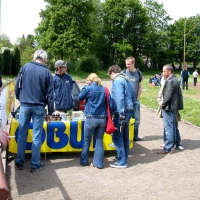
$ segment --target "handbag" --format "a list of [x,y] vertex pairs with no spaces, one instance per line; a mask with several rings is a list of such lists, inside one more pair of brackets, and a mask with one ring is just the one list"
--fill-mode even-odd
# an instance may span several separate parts
[[109,92],[108,88],[104,87],[106,94],[106,107],[108,116],[107,121],[106,128],[105,132],[108,134],[111,134],[116,130],[118,129],[115,127],[111,117],[110,111],[109,98]]

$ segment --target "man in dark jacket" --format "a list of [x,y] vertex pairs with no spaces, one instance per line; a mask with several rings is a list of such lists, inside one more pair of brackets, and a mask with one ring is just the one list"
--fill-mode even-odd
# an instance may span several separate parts
[[45,64],[47,60],[47,55],[46,51],[42,50],[37,50],[34,54],[34,61],[26,64],[21,68],[16,80],[15,89],[15,94],[20,103],[19,120],[19,129],[17,143],[18,143],[16,160],[15,161],[15,167],[20,170],[24,169],[23,168],[23,164],[25,160],[25,153],[27,140],[28,130],[30,125],[30,121],[33,120],[33,134],[31,166],[31,172],[38,171],[44,168],[44,164],[40,164],[40,154],[41,140],[43,129],[43,124],[46,112],[45,108],[47,104],[48,106],[47,122],[51,122],[52,115],[54,108],[54,104],[53,99],[54,95],[52,75],[48,69]]
[[190,74],[189,71],[188,72],[186,65],[183,69],[182,73],[181,74],[182,78],[183,88],[184,90],[186,86],[186,90],[188,90],[188,79]]
[[177,79],[173,74],[173,68],[172,66],[168,64],[163,67],[163,75],[165,80],[166,80],[165,84],[163,88],[162,97],[163,97],[161,106],[162,110],[163,119],[165,136],[164,141],[165,141],[165,145],[163,149],[163,150],[156,152],[159,154],[166,154],[171,152],[174,147],[175,144],[178,149],[181,145],[180,144],[180,134],[178,129],[178,125],[177,121],[178,111],[183,109],[183,101],[181,89],[179,83]]
[[56,70],[54,75],[53,76],[53,80],[55,96],[55,112],[63,112],[65,113],[73,108],[74,104],[74,100],[72,94],[73,83],[74,81],[70,75],[66,73],[67,67],[66,62],[62,61],[63,60],[58,60],[57,62],[56,60],[55,66]]

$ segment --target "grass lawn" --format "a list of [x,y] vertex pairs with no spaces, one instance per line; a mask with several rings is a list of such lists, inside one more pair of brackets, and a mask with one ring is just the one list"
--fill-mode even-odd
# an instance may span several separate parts
[[[196,88],[192,86],[192,78],[190,78],[189,83],[189,89],[187,90],[182,90],[183,96],[184,106],[184,110],[181,110],[180,112],[182,119],[183,119],[195,125],[200,127],[200,119],[199,121],[200,115],[200,85],[197,87]],[[141,104],[150,107],[157,110],[158,106],[156,99],[160,87],[156,86],[153,87],[148,84],[149,79],[145,79],[145,77],[142,82],[142,92],[140,100]]]

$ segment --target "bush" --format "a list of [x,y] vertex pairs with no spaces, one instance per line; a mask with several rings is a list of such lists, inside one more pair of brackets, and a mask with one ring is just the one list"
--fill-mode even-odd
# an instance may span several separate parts
[[68,61],[67,64],[67,71],[68,73],[73,72],[75,71],[77,63],[76,62],[78,61]]
[[83,57],[80,62],[80,70],[85,71],[83,72],[88,72],[90,73],[95,72],[100,69],[100,65],[98,59],[96,57],[92,56],[86,56],[88,57]]

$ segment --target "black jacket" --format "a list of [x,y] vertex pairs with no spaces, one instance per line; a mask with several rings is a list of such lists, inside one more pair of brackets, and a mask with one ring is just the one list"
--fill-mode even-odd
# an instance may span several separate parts
[[182,92],[178,81],[174,75],[173,75],[169,77],[165,83],[164,87],[163,88],[163,101],[161,106],[164,110],[169,111],[175,111],[182,110],[183,108],[183,101]]

